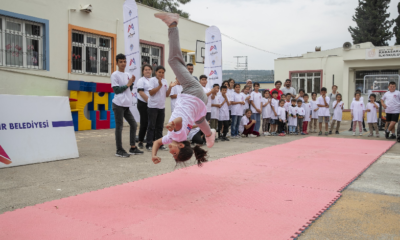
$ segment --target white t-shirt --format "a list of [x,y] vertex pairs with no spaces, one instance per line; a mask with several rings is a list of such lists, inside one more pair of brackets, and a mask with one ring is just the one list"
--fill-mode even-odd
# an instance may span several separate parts
[[[211,93],[208,97],[208,101],[206,107],[207,105],[207,113],[210,113],[211,111]],[[210,88],[204,87],[203,88],[203,89],[206,94],[210,92],[211,90]]]
[[243,116],[241,119],[239,127],[239,133],[243,133],[245,126],[249,124],[248,123],[251,121],[246,117],[248,116]]
[[337,102],[336,100],[332,103],[333,113],[333,120],[340,121],[342,121],[342,115],[343,111],[342,106],[343,108],[344,104],[342,101],[337,104],[336,108],[334,108]]
[[[147,96],[147,97],[151,96],[149,94],[149,83],[150,79],[143,77],[141,78],[137,81],[136,86],[138,90],[141,89],[143,89],[143,91]],[[138,99],[143,102],[148,102],[144,100],[140,95],[139,93],[138,95]]]
[[316,99],[315,101],[313,100],[310,101],[311,105],[311,114],[312,112],[311,117],[313,119],[318,119],[318,109],[317,111],[313,111],[318,108],[317,101]]
[[[163,85],[156,94],[152,96],[150,94],[148,101],[148,108],[152,108],[163,109],[165,108],[166,94],[167,90],[168,92],[168,88],[167,81],[164,79],[162,79],[162,85]],[[158,79],[155,77],[154,77],[150,79],[149,84],[149,91],[159,86]]]
[[311,119],[310,120],[311,110],[311,103],[309,102],[307,103],[303,103],[302,106],[304,108],[305,112],[305,116],[303,121],[305,121],[309,122]]
[[[230,102],[234,100],[233,99],[234,89],[229,89],[228,87],[227,91],[227,95]],[[229,105],[229,110],[232,110],[232,107],[235,105]]]
[[[298,107],[297,105],[296,109],[298,116],[302,116],[305,117],[305,111],[303,107]],[[303,120],[304,122],[304,117]]]
[[[111,101],[115,104],[122,107],[128,107],[132,106],[133,102],[133,98],[131,90],[129,86],[125,91],[119,94],[115,94],[114,99]],[[132,76],[131,74],[125,72],[115,71],[111,76],[111,83],[112,87],[119,86],[126,86],[129,80]]]
[[[318,114],[318,116],[325,116],[330,117],[329,106],[329,98],[327,95],[325,98],[326,102],[328,105],[328,107],[319,107]],[[318,97],[317,101],[317,105],[325,105],[325,104],[324,100],[322,96]]]
[[294,116],[298,115],[297,114],[297,106],[293,107],[292,104],[289,108],[289,116],[288,125],[291,126],[297,126],[297,118],[290,116],[291,113]]
[[[271,116],[272,108],[271,110],[271,106],[269,103],[267,106],[263,106],[262,113],[262,117],[263,119],[270,118]],[[262,104],[264,105],[270,101],[270,99],[264,98],[262,98]]]
[[206,106],[203,101],[196,97],[188,94],[180,94],[177,99],[175,104],[175,108],[170,117],[169,122],[170,122],[179,117],[183,118],[182,119],[182,128],[178,131],[168,131],[167,135],[162,138],[162,142],[164,145],[173,142],[171,141],[181,142],[186,141],[188,134],[195,122],[199,120],[206,115],[207,111]]
[[[212,107],[211,110],[211,119],[217,119],[218,121],[219,117],[219,108],[217,107]],[[222,103],[221,101],[220,103],[220,99],[218,95],[216,95],[214,99],[211,100],[212,104],[218,104],[218,105]]]
[[304,104],[304,98],[300,96],[299,96],[297,100],[301,100]]
[[353,121],[363,121],[363,116],[364,112],[363,111],[365,110],[365,106],[364,102],[360,101],[353,101],[351,104],[351,108],[353,116]]
[[[181,85],[177,85],[175,86],[171,89],[170,96],[177,94],[175,95],[177,95],[181,94],[183,89]],[[175,104],[177,100],[177,98],[173,99],[171,97],[171,112],[173,112],[175,107]]]
[[[236,105],[232,105],[231,114],[233,116],[242,116],[244,111],[243,109],[244,105],[240,104],[234,104]],[[233,94],[232,101],[233,102],[244,102],[245,100],[245,96],[243,94],[234,92]]]
[[290,100],[289,102],[285,102],[284,107],[286,112],[288,112],[291,105],[291,104]]
[[[249,100],[245,100],[244,110],[243,114],[247,109],[251,108],[250,107],[249,102]],[[247,94],[241,93],[244,97],[244,99],[246,99],[250,94],[249,93]]]
[[188,134],[187,136],[187,140],[190,141],[191,141],[196,134],[200,131],[200,128],[198,127],[196,128],[192,128]]
[[[279,100],[272,98],[271,105],[272,106],[274,107],[275,112],[278,114]],[[271,107],[271,119],[276,119],[274,120],[278,119],[278,116],[277,117]]]
[[392,114],[396,114],[400,113],[400,92],[396,90],[393,92],[389,92],[391,91],[386,92],[381,99],[384,100],[387,107],[385,110],[386,113]]
[[281,119],[284,123],[286,120],[286,111],[284,107],[278,107],[278,115],[279,119]]
[[[368,112],[367,113],[367,123],[377,123],[377,108],[376,108],[374,103],[368,102],[370,103],[367,103],[366,107],[367,111],[369,109],[372,111]],[[378,106],[378,107],[380,106],[376,103]]]
[[[251,94],[250,100],[253,101],[254,105],[258,107],[256,108],[260,108],[262,100],[262,96],[260,92],[256,93],[254,90]],[[251,105],[252,114],[253,113],[258,113],[256,109]]]
[[[226,102],[221,106],[223,107],[219,108],[219,119],[217,120],[222,121],[228,121],[229,119],[229,108],[227,102]],[[221,95],[218,96],[221,103],[224,102],[225,98],[224,98],[221,93]]]

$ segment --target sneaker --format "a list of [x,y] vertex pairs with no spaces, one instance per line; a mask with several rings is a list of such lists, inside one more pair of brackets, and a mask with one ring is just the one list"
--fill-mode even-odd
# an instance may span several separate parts
[[139,155],[144,153],[144,152],[139,150],[138,147],[134,147],[136,148],[130,148],[129,153],[129,154],[134,155]]
[[373,134],[370,133],[368,136],[369,137],[373,137]]
[[179,14],[171,13],[157,13],[153,15],[155,16],[155,17],[160,19],[168,25],[166,26],[170,26],[172,23],[176,22],[177,24],[179,21]]
[[359,132],[359,136],[363,136],[363,135],[362,131],[360,134]]
[[280,133],[279,136],[285,136],[285,133]]
[[266,136],[270,136],[272,135],[268,132],[267,131]]
[[330,134],[327,132],[325,132],[325,135],[328,136]]
[[242,134],[241,137],[243,138],[248,137],[244,134]]
[[148,146],[146,146],[146,150],[151,152],[152,151],[152,147]]
[[211,136],[207,137],[206,138],[207,147],[209,148],[213,147],[215,141],[216,131],[215,129],[211,129]]
[[225,138],[222,137],[218,140],[222,141],[225,141]]
[[353,131],[352,127],[351,129],[350,127],[349,131]]
[[169,149],[163,145],[159,148],[159,150],[168,151]]
[[223,140],[226,141],[231,141],[226,137],[222,137]]
[[301,132],[301,135],[307,135],[303,132]]
[[118,150],[115,155],[115,156],[125,158],[131,157],[130,156],[126,151],[122,149],[123,150]]
[[396,139],[396,136],[393,134],[392,133],[388,139]]
[[264,131],[263,136],[267,136],[267,132],[265,132]]
[[335,134],[339,134],[339,131],[336,131]]
[[354,131],[352,135],[355,136],[356,134]]
[[138,148],[143,149],[144,148],[143,143],[144,142],[139,142],[138,144]]
[[385,138],[388,139],[389,137],[390,132],[387,130],[385,130]]
[[322,131],[319,131],[318,135],[322,135]]
[[364,132],[368,132],[366,128],[363,129]]
[[381,136],[378,134],[376,134],[376,137],[379,138]]
[[332,131],[329,131],[329,134],[332,134]]
[[249,134],[248,137],[251,138],[256,138],[258,136],[251,134]]

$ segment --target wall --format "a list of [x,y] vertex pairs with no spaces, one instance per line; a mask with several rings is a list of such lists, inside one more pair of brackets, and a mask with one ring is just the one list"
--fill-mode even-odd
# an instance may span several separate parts
[[[107,1],[103,0],[96,1],[92,4],[93,8],[92,14],[79,11],[82,2],[77,0],[59,0],[55,1],[37,0],[24,0],[20,1],[8,0],[3,0],[0,9],[8,11],[49,20],[50,32],[50,71],[44,70],[30,70],[0,67],[0,94],[55,96],[68,96],[67,85],[67,80],[80,80],[94,82],[110,83],[110,77],[92,76],[82,74],[68,73],[68,44],[68,26],[77,26],[116,35],[116,53],[124,52],[123,22],[122,7],[124,0]],[[168,82],[175,80],[173,72],[167,63],[169,53],[167,27],[161,20],[154,17],[154,13],[161,12],[143,5],[138,5],[139,13],[140,39],[164,45],[164,64],[166,68],[166,78]],[[205,39],[205,31],[208,26],[181,18],[179,23],[181,48],[188,50],[195,51],[196,41]],[[200,76],[203,72],[203,64],[195,64],[194,69],[194,76]],[[170,115],[170,103],[168,98],[166,104],[166,122]],[[68,9],[77,9],[72,12]]]

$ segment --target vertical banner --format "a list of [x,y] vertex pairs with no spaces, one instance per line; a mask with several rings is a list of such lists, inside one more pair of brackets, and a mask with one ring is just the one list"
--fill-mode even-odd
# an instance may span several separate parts
[[[140,66],[141,66],[140,43],[139,38],[138,15],[137,6],[135,0],[126,0],[123,6],[123,15],[124,23],[123,23],[125,46],[125,53],[127,60],[127,65],[125,71],[130,74],[135,76],[137,81],[141,77]],[[137,91],[136,84],[134,84],[132,93],[134,97],[133,100],[133,104],[130,109],[136,121],[139,122],[141,118],[137,109]]]
[[222,84],[222,43],[220,30],[216,26],[212,26],[206,29],[205,44],[205,56],[204,69],[204,73],[208,78],[208,82],[207,87],[210,88],[216,83],[220,85]]

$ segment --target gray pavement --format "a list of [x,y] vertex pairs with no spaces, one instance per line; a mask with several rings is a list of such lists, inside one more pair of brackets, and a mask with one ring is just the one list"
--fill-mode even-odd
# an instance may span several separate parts
[[[114,129],[93,131],[75,132],[80,155],[79,159],[72,159],[0,169],[0,213],[53,200],[75,195],[158,175],[173,171],[181,166],[176,166],[175,162],[168,152],[159,152],[163,162],[155,166],[151,160],[151,154],[146,151],[144,155],[134,156],[125,159],[114,157],[115,150]],[[344,191],[340,200],[307,229],[298,239],[400,239],[400,144],[396,144]],[[225,157],[292,141],[307,136],[287,136],[281,137],[246,138],[227,142],[219,142],[209,151],[211,161]],[[333,137],[367,139],[377,140],[377,138],[368,138],[367,135],[354,137],[347,133],[349,122],[342,122],[340,135],[329,135]],[[129,129],[125,126],[123,136],[124,144],[128,150]],[[389,141],[380,136],[382,141]],[[314,137],[318,134],[309,134]]]

